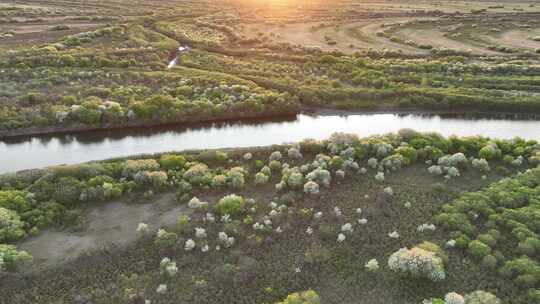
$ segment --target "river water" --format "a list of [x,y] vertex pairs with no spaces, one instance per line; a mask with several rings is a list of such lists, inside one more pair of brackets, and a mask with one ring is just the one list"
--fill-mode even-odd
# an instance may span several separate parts
[[376,134],[395,132],[402,128],[410,128],[420,131],[431,131],[446,135],[459,135],[463,136],[480,135],[496,138],[512,138],[518,136],[523,138],[540,140],[540,120],[503,119],[499,118],[484,118],[442,117],[438,115],[396,114],[364,114],[311,116],[301,114],[294,118],[283,120],[257,120],[193,125],[189,127],[173,126],[154,128],[103,131],[83,133],[75,135],[62,135],[31,137],[0,142],[0,173],[2,173],[61,164],[72,164],[89,161],[137,154],[212,148],[226,148],[260,146],[293,142],[308,138],[325,139],[335,132],[357,133],[361,137]]

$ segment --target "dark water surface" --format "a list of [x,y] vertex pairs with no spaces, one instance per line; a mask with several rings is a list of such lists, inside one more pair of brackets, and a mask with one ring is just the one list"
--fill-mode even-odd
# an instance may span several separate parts
[[325,139],[335,132],[356,133],[361,136],[394,132],[402,128],[410,128],[420,131],[432,131],[446,135],[481,135],[496,138],[512,138],[518,136],[523,138],[540,140],[540,120],[527,120],[499,118],[486,118],[442,117],[437,115],[397,114],[363,114],[311,116],[302,114],[293,119],[274,121],[247,121],[193,125],[189,127],[173,126],[154,128],[102,131],[83,133],[72,135],[61,135],[30,137],[0,142],[0,173],[61,164],[70,164],[136,154],[211,148],[224,148],[262,146],[298,141],[306,138]]

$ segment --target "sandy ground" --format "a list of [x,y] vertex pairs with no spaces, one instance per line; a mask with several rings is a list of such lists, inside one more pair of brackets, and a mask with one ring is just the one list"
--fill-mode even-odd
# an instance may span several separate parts
[[507,46],[515,48],[534,49],[540,49],[540,41],[536,41],[532,40],[532,37],[540,36],[540,28],[536,29],[526,30],[512,30],[505,32],[499,37],[486,37],[491,41],[496,44]]
[[408,28],[404,28],[397,31],[397,34],[402,37],[406,40],[411,40],[419,44],[431,45],[436,48],[444,48],[453,49],[461,51],[468,51],[474,54],[487,55],[500,55],[499,53],[480,47],[472,45],[445,37],[443,32],[437,29],[422,29]]
[[160,228],[173,225],[176,221],[178,216],[189,211],[185,206],[179,206],[175,199],[174,192],[157,198],[152,198],[155,202],[139,204],[114,201],[88,210],[85,221],[85,228],[81,231],[77,232],[50,230],[44,230],[38,235],[27,239],[19,245],[19,249],[28,251],[34,258],[31,267],[35,269],[56,265],[75,258],[88,251],[114,245],[123,246],[135,240],[138,236],[136,229],[139,223],[143,222],[148,224],[152,232]]
[[[377,19],[364,20],[341,24],[337,27],[334,25],[328,25],[313,31],[312,27],[320,25],[322,22],[314,22],[287,24],[282,27],[262,23],[245,25],[245,33],[251,37],[255,37],[258,32],[262,32],[268,35],[273,32],[276,36],[273,41],[282,42],[286,42],[296,45],[300,45],[308,47],[317,47],[324,51],[330,51],[337,50],[347,53],[353,53],[359,49],[373,48],[378,50],[387,49],[395,51],[402,50],[407,53],[418,54],[425,54],[427,51],[401,44],[392,42],[388,38],[376,36],[376,33],[382,30],[381,25],[385,23],[404,22],[412,19],[408,18],[383,18]],[[361,33],[362,38],[360,39],[351,35],[351,29]],[[325,36],[330,38],[338,44],[333,45],[328,45]],[[353,48],[349,47],[354,44]]]

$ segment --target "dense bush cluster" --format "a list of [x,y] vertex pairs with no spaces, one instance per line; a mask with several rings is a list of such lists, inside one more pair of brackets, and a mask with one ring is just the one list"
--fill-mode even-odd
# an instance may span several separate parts
[[540,269],[537,258],[537,254],[540,249],[540,240],[537,234],[539,224],[536,218],[538,212],[540,176],[540,169],[536,168],[506,179],[494,184],[482,191],[466,193],[450,204],[444,205],[440,214],[436,216],[436,221],[445,228],[454,232],[458,236],[456,245],[467,250],[470,255],[481,261],[486,267],[497,268],[500,275],[511,279],[524,288],[538,288]]

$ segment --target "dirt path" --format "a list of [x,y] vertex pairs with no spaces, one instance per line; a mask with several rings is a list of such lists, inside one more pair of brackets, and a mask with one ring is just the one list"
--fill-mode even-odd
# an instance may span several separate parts
[[531,38],[536,37],[540,37],[540,28],[535,29],[527,30],[511,30],[503,33],[499,38],[493,37],[488,37],[489,40],[494,42],[494,43],[515,48],[520,48],[531,49],[535,50],[540,48],[540,41],[535,41]]
[[86,217],[86,227],[83,231],[77,232],[46,230],[34,237],[28,238],[19,245],[19,249],[28,251],[34,258],[31,268],[36,269],[53,266],[75,258],[87,251],[114,245],[123,246],[135,240],[138,236],[136,229],[140,222],[147,223],[152,232],[160,228],[173,225],[179,215],[190,212],[185,206],[179,206],[174,197],[174,192],[157,197],[153,198],[155,202],[142,204],[128,203],[121,201],[114,201],[88,210]]

